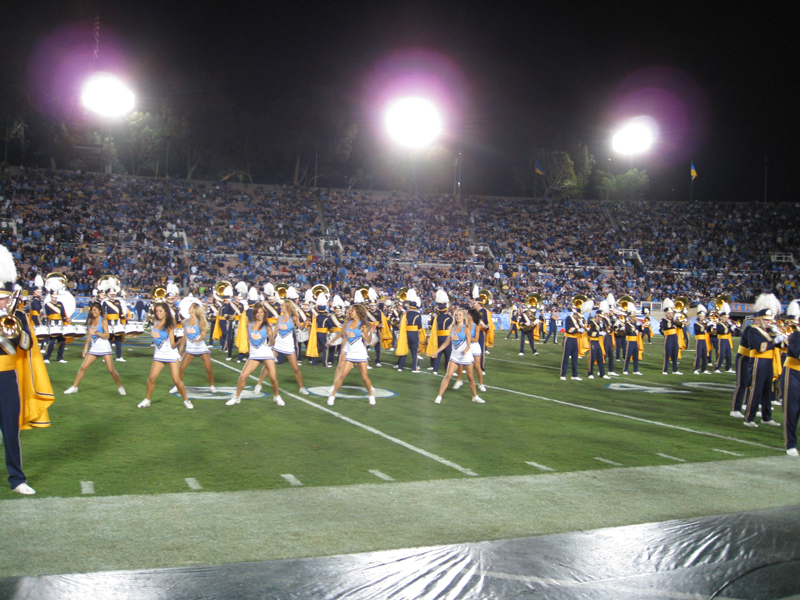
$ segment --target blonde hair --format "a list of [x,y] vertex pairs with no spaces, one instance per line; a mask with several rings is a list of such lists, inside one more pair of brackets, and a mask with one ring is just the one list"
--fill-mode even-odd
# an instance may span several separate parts
[[195,316],[197,320],[197,324],[200,329],[202,339],[205,339],[209,328],[209,324],[207,319],[206,312],[205,308],[200,304],[193,304],[191,308],[191,313]]
[[298,315],[298,309],[294,303],[290,300],[284,300],[282,306],[286,308],[286,311],[289,316],[293,318]]

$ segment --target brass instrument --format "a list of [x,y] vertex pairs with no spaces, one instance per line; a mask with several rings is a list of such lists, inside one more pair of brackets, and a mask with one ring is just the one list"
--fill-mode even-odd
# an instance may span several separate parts
[[541,295],[537,293],[531,293],[525,298],[525,303],[527,307],[533,310],[542,310],[544,305],[543,304],[543,300]]
[[578,294],[573,297],[570,303],[571,308],[580,312],[582,307],[584,302],[588,301],[588,297],[582,294]]
[[408,288],[402,287],[404,288],[400,288],[397,294],[397,298],[399,299],[401,303],[405,303],[407,299]]
[[674,308],[675,316],[674,321],[680,325],[684,325],[688,320],[686,312],[689,305],[689,301],[687,297],[680,296],[676,298],[674,304]]
[[330,298],[330,290],[326,285],[322,284],[317,284],[310,289],[312,293],[315,300],[319,295],[319,294],[323,293]]
[[724,303],[730,304],[730,296],[724,294],[717,296],[714,302],[714,307],[715,311],[719,312],[722,310]]
[[[231,283],[227,281],[223,280],[218,282],[213,286],[212,291],[214,299],[218,302],[222,302],[224,299],[224,292],[227,287],[232,287]],[[164,293],[166,294],[166,289],[164,289]],[[158,287],[163,287],[162,285]]]
[[617,305],[621,311],[625,312],[625,317],[636,311],[636,304],[634,299],[630,296],[624,295],[617,301]]
[[490,290],[486,289],[480,289],[479,292],[479,296],[477,302],[485,306],[492,303],[493,299],[493,296]]
[[10,339],[18,337],[22,331],[22,325],[20,320],[14,315],[21,296],[21,290],[19,289],[14,291],[10,298],[9,302],[6,309],[7,314],[0,317],[0,334]]
[[45,281],[52,278],[57,278],[61,280],[65,289],[68,283],[68,279],[66,275],[62,273],[56,272],[51,272],[45,277]]
[[275,293],[281,300],[285,299],[288,291],[289,285],[286,283],[278,283],[274,285]]

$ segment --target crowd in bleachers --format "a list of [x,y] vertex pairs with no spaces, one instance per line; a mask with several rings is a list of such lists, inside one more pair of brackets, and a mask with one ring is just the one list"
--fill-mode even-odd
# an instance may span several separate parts
[[[16,224],[16,237],[8,225],[0,234],[0,241],[16,255],[23,281],[32,281],[35,273],[65,272],[75,295],[89,295],[99,275],[116,274],[131,293],[144,292],[170,279],[187,289],[204,291],[220,280],[249,282],[283,281],[304,288],[321,282],[340,290],[366,283],[390,294],[402,287],[415,287],[425,301],[441,285],[457,300],[468,296],[473,285],[490,289],[499,302],[519,302],[534,290],[564,306],[576,292],[595,297],[626,293],[641,301],[681,295],[704,301],[726,292],[734,302],[749,302],[763,290],[775,290],[784,301],[794,295],[796,265],[771,261],[772,252],[789,252],[797,246],[800,210],[763,204],[564,201],[436,196],[208,184],[65,172],[23,171],[0,176],[0,209],[3,222]],[[342,252],[322,252],[318,242],[322,236],[339,239]],[[474,255],[475,243],[487,244],[492,255]],[[635,250],[641,260],[619,253],[624,249]]]

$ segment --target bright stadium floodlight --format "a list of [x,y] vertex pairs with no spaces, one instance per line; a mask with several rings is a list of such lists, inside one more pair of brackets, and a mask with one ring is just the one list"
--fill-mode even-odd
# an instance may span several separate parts
[[647,151],[652,145],[654,141],[654,127],[651,119],[644,117],[638,117],[625,124],[612,138],[612,146],[615,151],[621,154],[630,156]]
[[428,100],[417,97],[408,97],[396,101],[389,106],[385,115],[385,125],[390,136],[400,145],[412,149],[420,149],[430,144],[439,137],[442,131],[442,124],[437,108]]
[[113,118],[121,117],[133,110],[135,97],[132,91],[117,77],[108,73],[96,73],[84,85],[81,96],[81,101],[86,108],[104,117]]

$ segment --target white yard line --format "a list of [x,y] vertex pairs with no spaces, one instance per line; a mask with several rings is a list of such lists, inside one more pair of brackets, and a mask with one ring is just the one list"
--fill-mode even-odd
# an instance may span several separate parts
[[[382,432],[372,427],[354,420],[324,406],[311,401],[303,397],[289,392],[285,390],[281,390],[282,394],[293,398],[319,410],[323,411],[352,425],[356,426],[406,448],[458,471],[467,476],[478,476],[475,472],[411,444]],[[210,359],[214,362],[233,371],[239,372],[239,370],[223,362],[214,359]],[[257,381],[257,377],[251,374],[250,378]]]
[[388,475],[380,471],[381,470],[369,470],[369,474],[370,473],[374,475],[380,479],[391,482],[395,480],[394,479]]
[[185,481],[189,488],[193,490],[202,490],[203,488],[195,478],[185,478]]
[[81,489],[81,493],[85,495],[90,495],[95,493],[94,484],[90,481],[81,481],[80,483]]
[[543,471],[549,472],[553,472],[555,470],[551,468],[531,461],[526,461],[526,465],[527,464],[536,468]]
[[285,480],[291,485],[297,487],[299,487],[303,485],[298,479],[291,474],[282,474],[281,477]]
[[656,453],[657,456],[667,459],[672,460],[679,462],[686,462],[686,460],[661,453]]
[[614,466],[622,467],[623,465],[620,463],[607,459],[600,457],[594,457],[594,460],[596,460],[600,462]]

